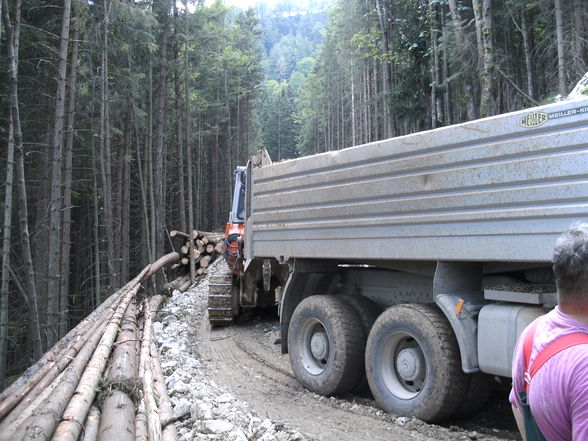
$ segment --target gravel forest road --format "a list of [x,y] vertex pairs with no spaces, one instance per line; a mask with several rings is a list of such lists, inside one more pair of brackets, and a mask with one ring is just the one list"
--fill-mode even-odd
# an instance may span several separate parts
[[[182,441],[206,439],[221,440],[309,440],[332,441],[381,440],[477,440],[494,441],[519,439],[507,400],[507,388],[499,386],[489,403],[478,414],[466,419],[447,422],[441,425],[427,424],[419,420],[387,414],[379,409],[371,397],[348,395],[337,397],[324,397],[308,391],[299,384],[292,374],[287,355],[281,355],[276,339],[279,335],[277,317],[271,313],[243,317],[235,326],[211,329],[206,318],[206,303],[208,288],[208,277],[204,277],[186,293],[175,292],[160,314],[160,322],[155,325],[155,333],[158,337],[162,361],[175,411],[180,418],[177,424]],[[224,262],[219,261],[210,272],[225,271]]]

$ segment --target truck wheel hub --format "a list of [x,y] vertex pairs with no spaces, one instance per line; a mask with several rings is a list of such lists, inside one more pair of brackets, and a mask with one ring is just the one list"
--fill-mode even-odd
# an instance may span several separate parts
[[328,358],[329,350],[328,338],[326,332],[316,332],[311,336],[310,346],[311,352],[314,358],[319,360],[323,360]]
[[402,380],[409,382],[413,382],[423,376],[425,369],[424,360],[421,351],[417,348],[405,348],[399,352],[396,358],[396,364],[398,373]]

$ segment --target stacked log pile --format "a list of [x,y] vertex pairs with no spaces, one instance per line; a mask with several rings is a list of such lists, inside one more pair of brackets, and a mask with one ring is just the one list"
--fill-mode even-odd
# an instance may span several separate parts
[[139,303],[138,296],[142,283],[165,265],[176,263],[181,257],[176,253],[171,253],[148,266],[136,277],[105,301],[91,314],[63,338],[20,378],[0,395],[0,441],[26,440],[93,441],[117,440],[122,441],[177,441],[173,414],[152,336],[152,316],[159,308],[163,299],[159,296],[148,297]]
[[175,289],[185,292],[195,281],[197,276],[205,274],[211,263],[219,256],[223,254],[224,238],[224,234],[194,230],[190,234],[172,229],[170,236],[173,242],[178,245],[178,251],[180,255],[180,261],[176,264],[172,266],[172,281],[166,284],[165,288],[169,293]]

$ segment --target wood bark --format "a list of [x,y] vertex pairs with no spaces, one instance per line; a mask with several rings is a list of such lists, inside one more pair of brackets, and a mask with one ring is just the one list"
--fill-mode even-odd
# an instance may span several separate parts
[[81,441],[97,441],[99,426],[101,418],[100,410],[96,406],[92,406],[89,412],[84,425],[84,432],[81,437]]
[[[73,148],[74,125],[77,81],[77,68],[79,44],[79,23],[80,17],[75,15],[75,9],[73,12],[74,16],[72,20],[72,44],[70,70],[68,81],[68,90],[69,92],[63,156],[64,156],[64,166],[62,180],[62,195],[63,199],[62,218],[62,230],[60,260],[60,305],[67,306],[69,298],[70,262],[71,230],[71,222],[72,178]],[[59,336],[62,337],[66,334],[68,326],[67,307],[62,307],[60,312],[59,329]]]
[[107,258],[108,278],[110,290],[116,288],[117,282],[116,266],[112,260],[115,255],[113,232],[114,225],[113,220],[112,172],[110,130],[109,80],[108,73],[109,67],[108,52],[109,44],[108,40],[109,26],[109,19],[111,4],[110,0],[104,0],[103,5],[103,25],[101,71],[101,125],[100,129],[101,159],[101,172],[103,192],[105,239],[107,247]]
[[[189,77],[188,48],[189,23],[188,16],[187,0],[184,0],[184,11],[185,29],[184,33],[186,39],[184,47],[184,105],[186,125],[185,132],[185,138],[187,166],[187,193],[188,226],[192,228],[194,224],[194,209],[193,174],[192,153],[193,151],[191,135],[191,111],[189,95]],[[196,275],[195,264],[194,259],[190,259],[190,272],[192,284],[194,283]],[[193,244],[189,246],[193,249]]]
[[58,67],[57,90],[55,96],[55,111],[52,146],[51,177],[51,198],[49,214],[50,220],[48,259],[47,314],[46,339],[49,347],[53,346],[59,339],[59,320],[61,307],[66,309],[66,305],[60,305],[60,269],[61,233],[62,221],[61,217],[62,205],[62,193],[61,189],[62,179],[62,165],[63,133],[65,110],[66,79],[70,23],[71,9],[71,0],[64,0],[60,45],[58,56]]
[[559,94],[562,96],[567,96],[568,92],[567,81],[567,76],[565,60],[564,22],[561,0],[554,0],[554,1],[556,32],[557,49],[558,69],[558,78]]
[[160,441],[162,436],[161,420],[158,413],[158,407],[155,399],[152,366],[152,359],[150,354],[152,335],[152,309],[156,311],[161,301],[161,296],[157,296],[149,302],[145,302],[144,312],[145,318],[141,351],[141,355],[143,374],[142,378],[143,392],[149,437],[149,441]]
[[13,138],[16,163],[16,179],[20,240],[24,270],[25,287],[29,297],[29,312],[31,319],[31,327],[32,343],[35,353],[40,353],[41,341],[38,316],[37,297],[28,223],[28,207],[24,160],[24,148],[22,142],[22,133],[20,119],[20,111],[18,95],[18,59],[19,41],[20,13],[21,1],[17,0],[15,7],[15,24],[13,25],[10,18],[7,0],[2,0],[2,18],[6,32],[7,38],[8,72],[8,84],[11,122],[13,129],[12,140]]
[[535,100],[535,84],[533,70],[533,59],[531,50],[532,32],[532,27],[529,26],[528,19],[528,12],[524,7],[521,13],[521,31],[523,39],[523,48],[525,57],[525,61],[527,85],[527,93],[531,99]]
[[[185,200],[185,193],[184,150],[182,126],[182,116],[181,107],[182,96],[180,90],[180,65],[178,57],[179,47],[179,27],[174,27],[175,46],[174,49],[174,99],[176,148],[178,160],[177,162],[178,168],[178,187],[179,211],[179,222],[181,230],[185,232],[187,225],[186,221]],[[174,20],[178,22],[178,16],[176,4],[174,2]]]
[[482,88],[480,106],[480,116],[485,117],[490,116],[495,114],[493,93],[494,95],[494,51],[493,36],[494,32],[493,27],[493,17],[491,0],[480,0],[482,5],[481,12],[482,37],[483,47],[483,68],[481,78]]
[[[151,353],[152,359],[155,390],[159,397],[160,409],[160,416],[163,422],[171,420],[175,415],[171,404],[159,358],[155,343],[152,339],[151,344]],[[177,441],[178,437],[174,422],[162,426],[162,441]]]
[[[5,195],[4,212],[2,261],[0,295],[0,390],[4,389],[6,373],[6,355],[9,320],[8,309],[9,305],[10,279],[10,260],[11,244],[12,222],[12,205],[14,174],[14,126],[12,118],[9,123],[7,154]],[[10,31],[7,35],[7,45],[12,46],[11,53],[16,57],[14,46],[15,33],[10,22],[7,6],[3,5],[0,23],[4,20],[4,12],[6,12],[8,24],[7,27]],[[20,0],[17,1],[15,16],[20,16]],[[10,60],[10,68],[16,68],[17,64],[16,60]],[[12,114],[12,105],[9,112]]]
[[[455,38],[457,43],[458,53],[460,59],[463,66],[468,66],[469,64],[467,50],[468,39],[466,37],[462,24],[462,20],[457,5],[456,0],[448,0],[449,7],[455,33]],[[467,116],[470,121],[478,118],[478,110],[476,104],[472,85],[466,72],[462,72],[461,74],[463,78],[463,93],[466,98],[467,112]]]
[[115,339],[122,320],[123,315],[129,304],[136,294],[140,286],[137,284],[126,294],[106,328],[98,346],[94,352],[83,373],[75,390],[75,394],[70,399],[59,424],[55,430],[52,440],[57,441],[76,441],[80,434],[82,425],[87,417],[90,406],[94,399],[98,385],[107,362]]
[[588,36],[586,32],[586,23],[588,8],[584,0],[573,0],[573,11],[574,29],[573,38],[574,54],[573,65],[575,69],[574,73],[580,77],[585,73],[588,68],[588,41],[587,43]]
[[102,406],[102,415],[98,437],[98,441],[107,441],[115,439],[119,441],[133,441],[135,432],[135,407],[132,399],[128,392],[133,386],[136,371],[137,339],[136,304],[132,301],[128,306],[122,320],[121,328],[116,341],[116,346],[113,352],[110,370],[106,383],[111,389]]
[[[165,118],[165,109],[167,74],[166,63],[169,27],[168,22],[168,0],[159,0],[158,5],[158,9],[161,17],[163,29],[161,37],[158,78],[158,85],[156,125],[156,135],[153,179],[155,204],[154,209],[155,232],[154,243],[154,251],[155,255],[162,255],[164,250],[165,218],[164,193],[164,140]],[[157,292],[163,285],[163,279],[159,277],[155,278]]]

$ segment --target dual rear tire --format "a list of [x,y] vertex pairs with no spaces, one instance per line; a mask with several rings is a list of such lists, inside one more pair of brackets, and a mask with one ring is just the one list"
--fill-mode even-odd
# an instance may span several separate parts
[[436,422],[464,412],[463,403],[467,396],[474,395],[472,376],[463,373],[458,346],[452,328],[445,317],[434,305],[408,304],[393,306],[385,311],[375,320],[378,311],[374,304],[366,299],[358,297],[351,300],[342,296],[319,296],[306,297],[297,307],[290,322],[288,341],[291,365],[297,379],[307,388],[322,395],[338,394],[355,390],[367,375],[367,381],[377,403],[385,410],[394,414],[413,416],[428,422]]

